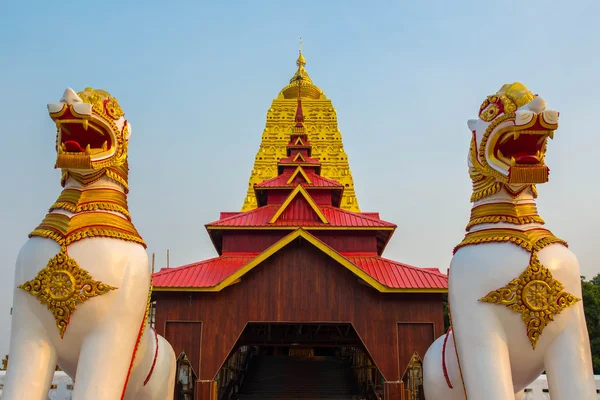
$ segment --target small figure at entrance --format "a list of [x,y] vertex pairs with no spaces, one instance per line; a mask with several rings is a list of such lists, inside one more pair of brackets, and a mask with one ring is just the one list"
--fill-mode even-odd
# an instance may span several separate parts
[[197,379],[197,376],[189,360],[184,352],[182,352],[177,359],[177,387],[176,400],[193,400],[194,396],[194,383]]
[[425,400],[423,388],[423,364],[421,359],[415,351],[407,367],[402,380],[404,382],[405,394],[407,400]]

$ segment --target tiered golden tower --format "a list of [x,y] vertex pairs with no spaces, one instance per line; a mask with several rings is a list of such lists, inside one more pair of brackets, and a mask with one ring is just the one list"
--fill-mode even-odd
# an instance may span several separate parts
[[253,210],[257,205],[253,185],[277,176],[277,161],[286,156],[286,147],[293,126],[298,94],[300,92],[304,113],[305,120],[304,124],[308,133],[308,138],[312,146],[312,156],[318,158],[322,164],[321,175],[329,179],[336,180],[345,186],[342,201],[341,208],[356,212],[360,211],[354,188],[354,184],[349,166],[348,158],[344,150],[341,135],[338,129],[336,111],[333,106],[331,100],[326,97],[322,90],[313,84],[305,69],[306,61],[300,49],[299,57],[296,62],[298,69],[290,81],[289,85],[283,88],[267,112],[266,126],[263,132],[261,143],[255,159],[254,167],[250,177],[247,194],[241,211]]

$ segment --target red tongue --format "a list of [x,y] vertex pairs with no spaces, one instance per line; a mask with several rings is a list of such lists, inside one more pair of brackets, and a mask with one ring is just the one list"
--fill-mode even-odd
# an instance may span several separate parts
[[522,155],[515,158],[515,159],[518,164],[538,164],[540,161],[538,157],[533,155]]
[[71,141],[65,141],[64,144],[68,152],[85,152],[85,149],[84,149],[80,146],[78,142],[70,140]]

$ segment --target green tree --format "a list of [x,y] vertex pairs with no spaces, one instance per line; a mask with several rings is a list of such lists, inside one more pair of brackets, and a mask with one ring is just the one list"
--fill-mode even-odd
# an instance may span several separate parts
[[[600,273],[588,282],[585,277],[581,276],[582,286],[582,297],[587,326],[590,339],[590,343],[592,355],[594,374],[600,375]],[[447,297],[445,297],[443,303],[445,330],[449,328],[449,322]]]
[[594,278],[587,282],[585,277],[581,276],[582,284],[582,297],[589,336],[592,354],[594,373],[596,374],[600,374],[600,273],[594,277]]

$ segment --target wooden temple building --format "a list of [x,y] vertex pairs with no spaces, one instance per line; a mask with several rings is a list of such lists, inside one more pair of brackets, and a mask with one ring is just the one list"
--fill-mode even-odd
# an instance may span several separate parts
[[304,68],[306,62],[300,52],[297,72],[272,105],[243,208],[241,212],[222,212],[219,219],[205,226],[219,256],[176,268],[164,268],[153,274],[154,323],[157,331],[169,341],[179,357],[178,374],[189,370],[189,379],[176,382],[176,399],[319,399],[422,399],[420,360],[431,343],[444,332],[443,298],[447,291],[447,277],[435,268],[418,268],[385,258],[382,254],[397,226],[381,219],[378,212],[360,212],[354,192],[352,179],[331,102],[312,82]]

